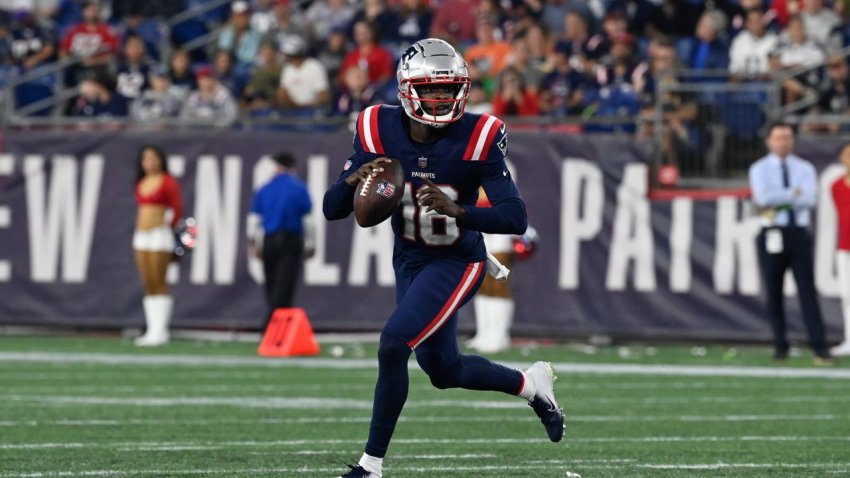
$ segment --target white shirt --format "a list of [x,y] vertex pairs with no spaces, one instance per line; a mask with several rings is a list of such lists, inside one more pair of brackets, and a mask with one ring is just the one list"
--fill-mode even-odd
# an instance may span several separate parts
[[802,11],[801,16],[807,37],[811,38],[823,45],[828,45],[828,41],[833,29],[841,25],[841,18],[834,12],[827,8],[823,8],[815,15],[810,14],[806,11]]
[[[811,163],[793,154],[788,155],[785,159],[787,165],[789,186],[785,187],[783,178],[782,161],[779,156],[771,153],[751,165],[749,171],[749,180],[754,202],[757,206],[780,208],[787,205],[794,209],[796,226],[807,227],[811,224],[811,211],[817,204],[817,172]],[[776,214],[772,221],[764,217],[759,218],[763,227],[776,226],[787,226],[789,219],[787,210],[781,208]],[[796,189],[800,189],[800,195],[795,194]]]
[[296,105],[303,106],[312,106],[316,104],[320,93],[329,89],[329,85],[327,76],[327,72],[324,66],[319,60],[312,58],[306,58],[300,66],[296,66],[290,62],[286,63],[282,70],[280,84],[281,88],[285,89],[292,100]]
[[761,38],[757,37],[747,30],[742,30],[735,38],[732,43],[730,51],[730,71],[734,74],[763,74],[769,72],[768,56],[776,47],[778,43],[778,38],[773,32],[766,32]]
[[794,44],[789,41],[780,41],[777,47],[781,66],[802,66],[804,67],[815,66],[821,63],[826,59],[823,50],[817,42],[811,39],[807,39],[803,44]]

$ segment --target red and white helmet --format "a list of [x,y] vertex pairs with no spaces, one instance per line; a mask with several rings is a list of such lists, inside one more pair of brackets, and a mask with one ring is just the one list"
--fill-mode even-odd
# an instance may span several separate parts
[[[469,92],[470,80],[466,60],[448,43],[441,39],[429,38],[417,42],[410,46],[401,57],[397,70],[398,90],[398,97],[407,115],[414,120],[430,126],[440,128],[460,119],[464,112]],[[423,85],[433,85],[435,84],[456,86],[456,92],[453,98],[432,100],[422,99],[416,89]],[[452,102],[452,108],[446,113],[438,114],[437,107]]]

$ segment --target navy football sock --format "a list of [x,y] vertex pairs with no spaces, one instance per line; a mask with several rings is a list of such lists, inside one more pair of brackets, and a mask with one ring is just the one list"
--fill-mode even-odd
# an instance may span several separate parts
[[523,380],[522,373],[514,369],[506,367],[481,356],[475,355],[460,355],[460,367],[456,367],[456,371],[458,386],[465,389],[491,391],[498,391],[517,396],[522,386]]
[[481,356],[459,354],[453,364],[447,364],[447,358],[438,353],[422,350],[417,353],[417,359],[421,367],[429,376],[433,385],[439,389],[454,388],[460,388],[484,391],[498,391],[513,395],[518,395],[523,383],[522,373],[489,360]]
[[408,366],[408,361],[411,351],[410,347],[402,340],[386,333],[382,333],[378,352],[379,364],[379,374],[375,390],[371,423],[369,436],[365,450],[367,454],[379,458],[384,458],[397,422],[407,398],[409,385]]

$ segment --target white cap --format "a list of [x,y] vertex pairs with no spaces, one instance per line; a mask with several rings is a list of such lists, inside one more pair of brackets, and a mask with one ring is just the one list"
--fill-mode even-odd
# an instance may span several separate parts
[[249,10],[249,6],[248,2],[244,1],[236,1],[232,3],[232,12],[235,13],[243,13],[248,11]]

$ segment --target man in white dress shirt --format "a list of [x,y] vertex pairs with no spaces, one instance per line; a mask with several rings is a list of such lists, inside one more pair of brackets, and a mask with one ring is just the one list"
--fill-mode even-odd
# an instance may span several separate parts
[[812,164],[792,153],[794,142],[794,131],[788,124],[775,123],[769,126],[766,143],[770,154],[753,163],[749,170],[749,178],[754,202],[759,211],[762,230],[758,237],[758,251],[766,289],[768,315],[772,323],[775,349],[774,356],[775,360],[783,360],[787,358],[790,345],[787,339],[783,289],[785,273],[788,268],[792,270],[798,289],[800,304],[810,343],[815,355],[815,365],[826,365],[831,363],[829,351],[826,344],[824,328],[814,282],[813,263],[813,244],[808,229],[811,223],[812,212],[817,202],[817,173]]

